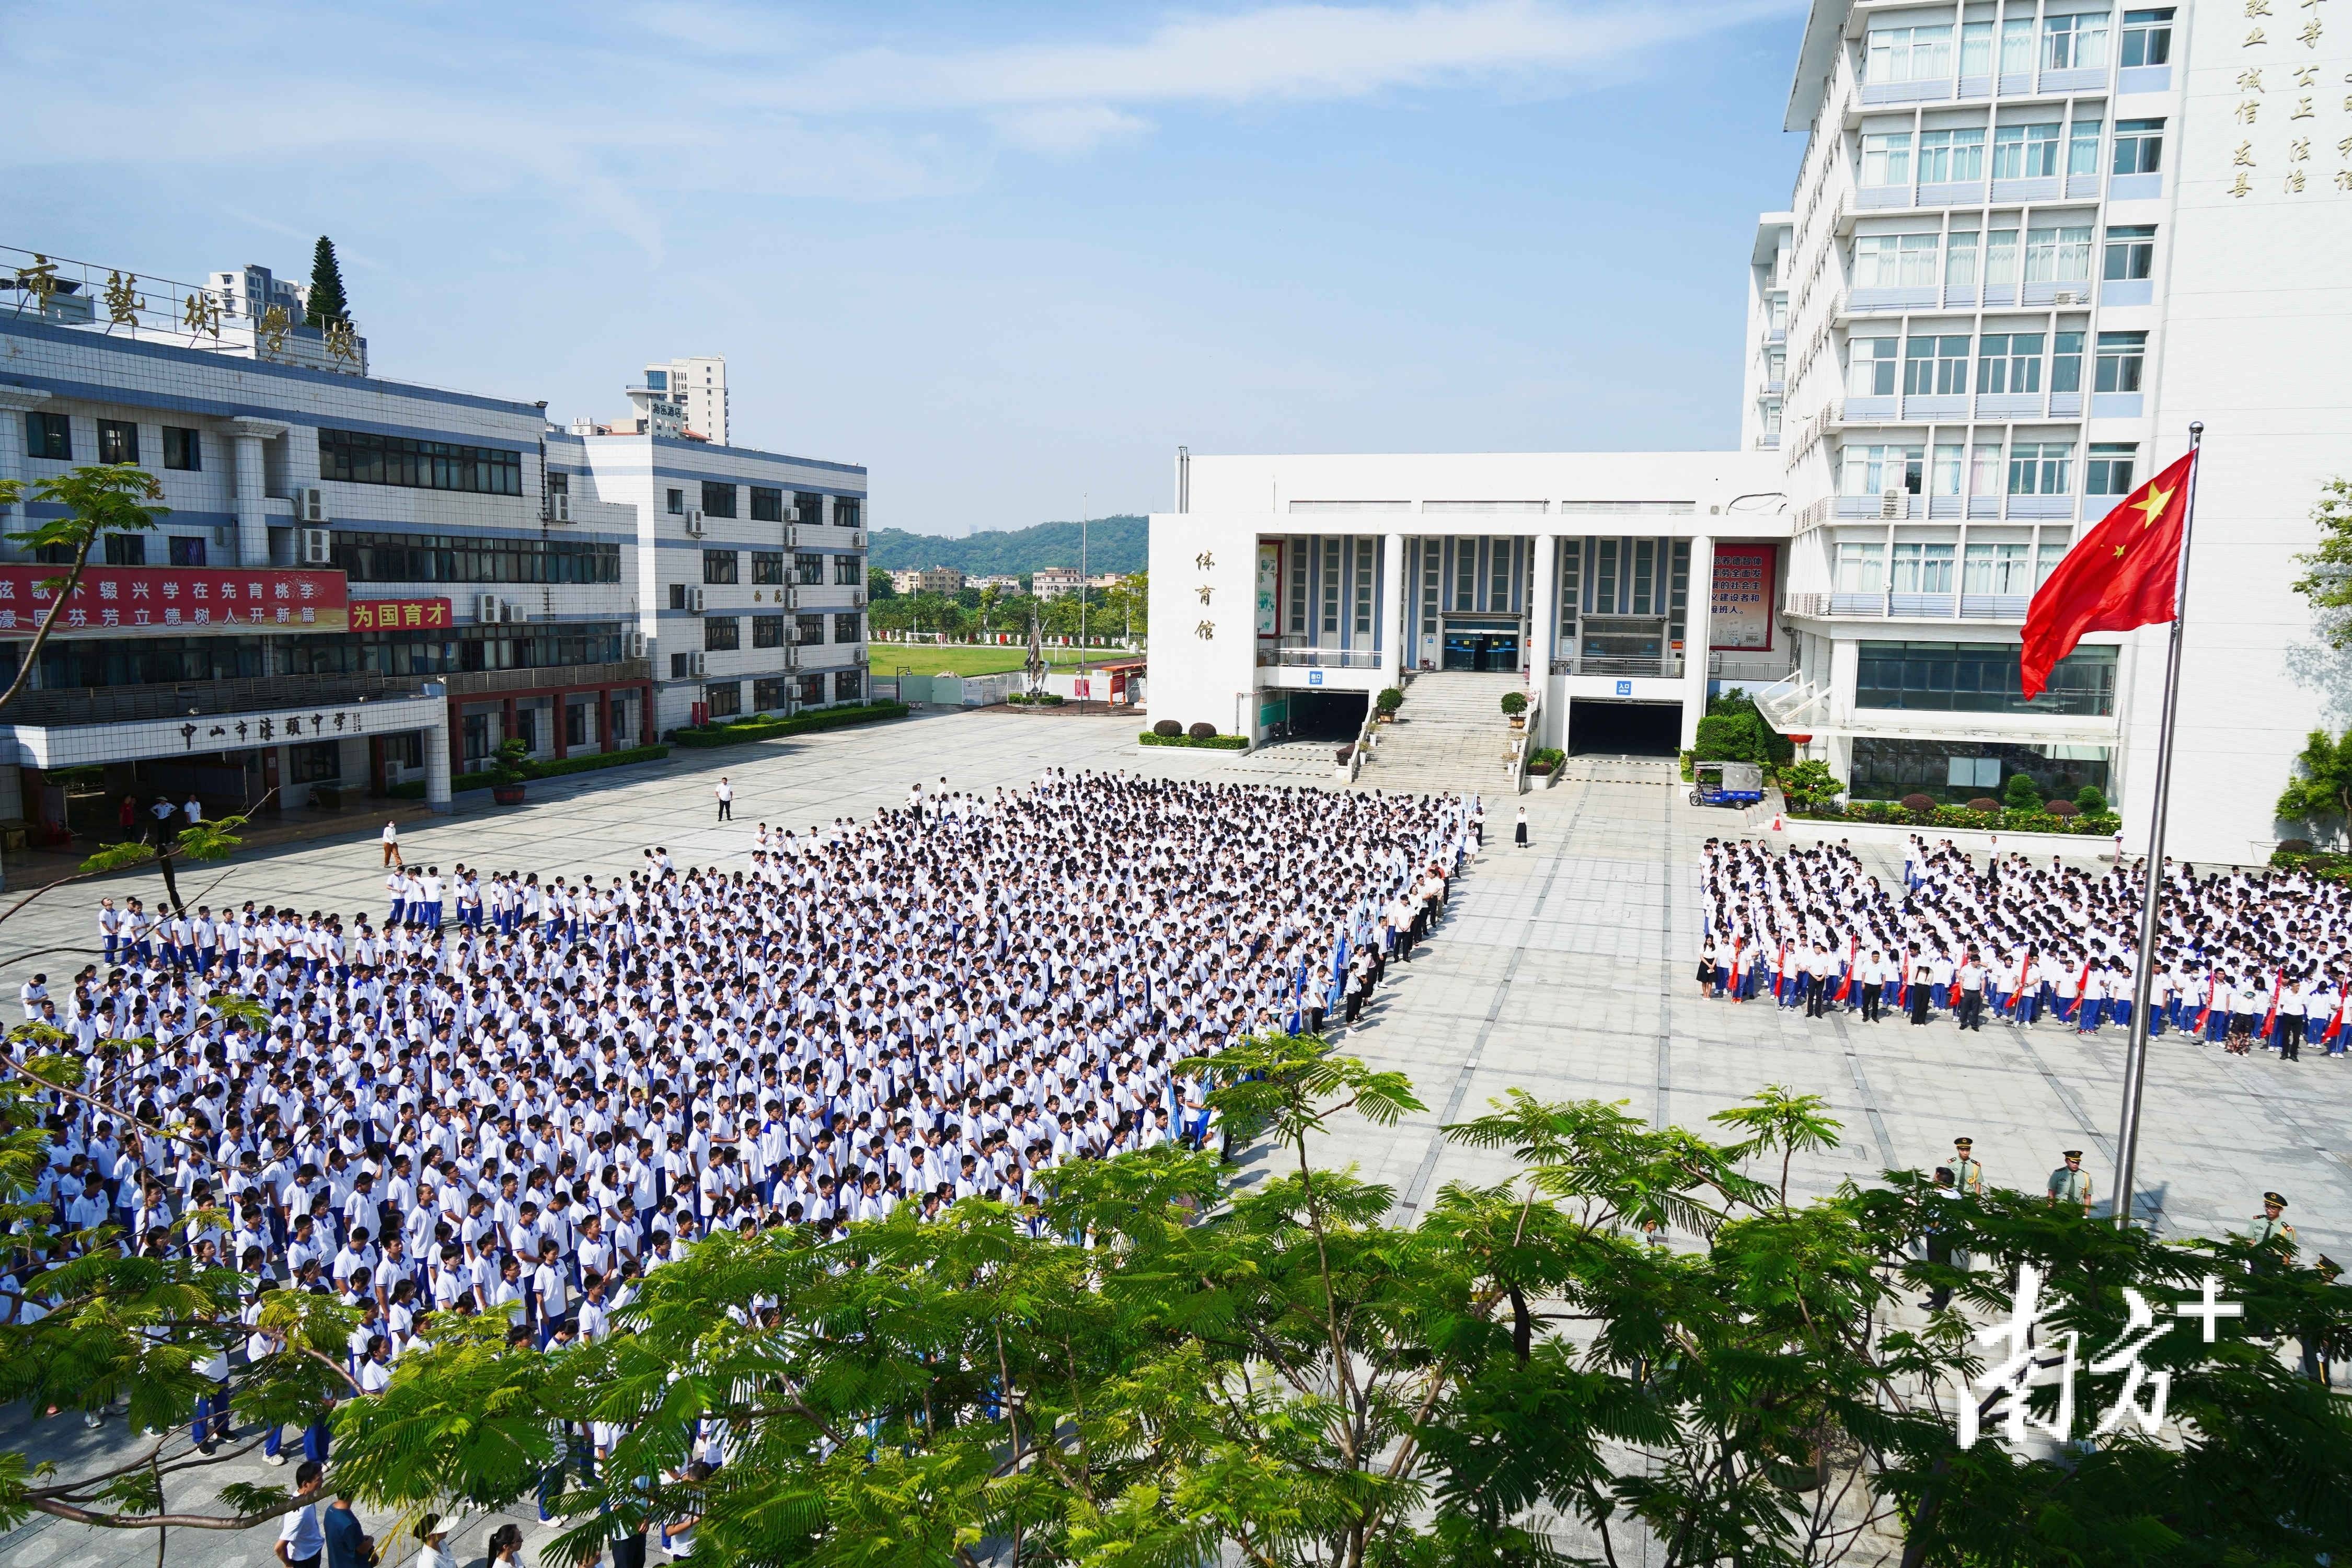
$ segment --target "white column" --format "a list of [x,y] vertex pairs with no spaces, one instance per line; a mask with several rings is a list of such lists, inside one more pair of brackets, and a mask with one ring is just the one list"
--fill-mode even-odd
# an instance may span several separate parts
[[[51,394],[38,389],[9,387],[0,389],[0,479],[21,479],[28,478],[24,414],[47,401]],[[9,514],[15,510],[0,506],[0,515]],[[23,523],[16,522],[10,531],[22,531]]]
[[454,810],[450,739],[445,702],[436,721],[423,731],[425,773],[425,798],[429,810],[437,815],[451,815]]
[[1532,581],[1530,588],[1530,644],[1528,655],[1530,690],[1546,691],[1557,635],[1559,595],[1556,575],[1557,539],[1548,532],[1538,535],[1534,542]]
[[265,442],[285,435],[289,426],[278,422],[238,416],[226,421],[235,447],[236,506],[238,530],[238,565],[259,568],[270,564],[268,515],[266,508]]
[[1711,633],[1712,570],[1715,541],[1709,535],[1698,535],[1692,539],[1686,594],[1685,651],[1685,695],[1683,705],[1681,746],[1685,750],[1695,745],[1698,721],[1705,715],[1708,698]]
[[1403,636],[1402,618],[1403,602],[1404,536],[1392,532],[1383,536],[1379,615],[1381,685],[1396,686],[1402,677]]

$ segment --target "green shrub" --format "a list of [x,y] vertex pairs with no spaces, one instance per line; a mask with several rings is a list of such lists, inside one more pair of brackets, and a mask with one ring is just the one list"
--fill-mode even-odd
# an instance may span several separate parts
[[1794,757],[1795,745],[1769,723],[1750,695],[1739,688],[1731,688],[1709,700],[1706,717],[1738,719],[1744,717],[1752,721],[1761,754],[1757,756],[1713,757],[1700,751],[1700,760],[1754,761],[1774,768],[1789,763]]
[[1768,732],[1757,714],[1749,713],[1710,714],[1698,722],[1692,755],[1696,761],[1738,762],[1770,765],[1770,750],[1765,738]]
[[1780,770],[1780,784],[1789,805],[1794,808],[1827,804],[1843,792],[1845,784],[1832,774],[1826,762],[1809,759],[1791,763]]
[[1528,701],[1526,694],[1520,690],[1505,691],[1500,700],[1500,709],[1505,715],[1514,717],[1523,714],[1528,709]]
[[1157,729],[1139,732],[1139,743],[1147,746],[1189,747],[1221,750],[1246,750],[1250,743],[1247,736],[1218,734],[1210,726],[1195,725],[1193,730],[1209,729],[1209,734],[1181,733],[1171,736],[1160,733]]
[[1683,782],[1687,783],[1695,782],[1693,767],[1695,753],[1692,750],[1682,750],[1679,753],[1679,762],[1680,776]]
[[677,743],[698,748],[719,747],[907,716],[908,706],[895,702],[874,702],[845,707],[821,710],[787,718],[754,718],[698,729],[679,727],[671,737]]
[[2039,812],[2042,803],[2042,795],[2031,775],[2021,772],[2011,774],[2004,788],[2002,797],[2006,808],[2012,811]]
[[1187,733],[1193,741],[1202,741],[1213,738],[1217,732],[1213,724],[1206,722],[1195,722],[1189,727]]
[[2103,792],[2095,785],[2085,785],[2076,793],[2074,804],[2081,813],[2087,816],[2105,815],[2110,811],[2109,804]]
[[1153,723],[1151,734],[1162,739],[1173,739],[1181,736],[1184,732],[1183,726],[1178,721],[1167,718]]
[[1392,715],[1400,709],[1404,699],[1404,693],[1400,688],[1382,689],[1376,696],[1375,704],[1380,712]]

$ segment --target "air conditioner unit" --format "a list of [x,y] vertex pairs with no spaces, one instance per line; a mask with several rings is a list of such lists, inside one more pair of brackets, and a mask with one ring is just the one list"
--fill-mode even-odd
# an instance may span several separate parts
[[2055,293],[2053,297],[2053,305],[2060,307],[2076,306],[2084,302],[2083,295],[2077,290],[2063,290]]
[[787,522],[783,524],[782,542],[784,548],[789,549],[796,547],[799,542],[798,524]]
[[643,632],[632,632],[625,635],[625,657],[634,660],[647,658],[648,639]]
[[707,654],[700,651],[695,651],[687,655],[688,672],[691,677],[701,678],[706,674],[707,665]]
[[550,521],[557,523],[569,523],[571,520],[568,490],[552,490],[547,494],[547,514]]
[[326,528],[307,528],[301,529],[301,552],[303,563],[307,565],[326,565],[331,563],[331,533]]
[[321,524],[328,521],[321,490],[317,488],[307,488],[299,491],[298,503],[300,521],[306,523]]
[[705,532],[705,514],[701,509],[692,509],[685,514],[684,530],[688,535],[699,537]]
[[527,612],[520,610],[513,602],[501,600],[499,606],[499,620],[503,624],[527,621],[529,617]]
[[860,528],[853,531],[850,542],[853,548],[865,549],[867,544],[867,536],[866,529]]
[[1907,492],[1901,489],[1891,489],[1882,493],[1882,510],[1880,514],[1881,520],[1901,520],[1907,516]]
[[788,670],[798,670],[801,667],[801,650],[797,644],[787,644],[784,648],[784,668]]
[[500,620],[500,600],[494,595],[484,594],[478,596],[476,616],[478,621],[484,624],[494,624]]
[[705,590],[701,586],[689,586],[686,590],[686,609],[691,613],[701,614],[705,606]]
[[800,585],[787,585],[783,590],[785,608],[797,610],[802,603],[802,590]]
[[850,599],[851,606],[857,608],[863,608],[866,603],[866,591],[863,586],[853,588]]

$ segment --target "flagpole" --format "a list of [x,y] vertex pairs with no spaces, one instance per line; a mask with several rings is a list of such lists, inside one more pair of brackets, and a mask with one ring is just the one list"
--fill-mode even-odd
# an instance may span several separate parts
[[[2152,805],[2151,833],[2147,857],[2119,1135],[2117,1142],[2115,1215],[2119,1229],[2131,1224],[2162,888],[2165,880],[2165,845],[2189,582],[2188,566],[2200,463],[2192,461],[2184,507],[2172,619],[2170,623]],[[2192,458],[2201,456],[2202,421],[2189,425]]]

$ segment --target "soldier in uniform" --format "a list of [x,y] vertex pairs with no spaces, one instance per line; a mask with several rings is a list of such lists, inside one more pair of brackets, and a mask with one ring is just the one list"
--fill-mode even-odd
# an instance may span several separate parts
[[1972,1157],[1972,1138],[1964,1136],[1954,1139],[1955,1155],[1951,1165],[1957,1190],[1964,1195],[1981,1197],[1984,1183],[1983,1166]]
[[2252,1219],[2252,1239],[2256,1246],[2279,1254],[2282,1258],[2291,1258],[2297,1249],[2294,1228],[2282,1217],[2287,1201],[2277,1192],[2270,1191],[2263,1194],[2263,1212]]
[[2090,1176],[2081,1168],[2082,1150],[2063,1151],[2063,1164],[2051,1173],[2047,1187],[2048,1201],[2053,1207],[2062,1203],[2079,1204],[2082,1213],[2089,1214],[2093,1198],[2093,1184]]

